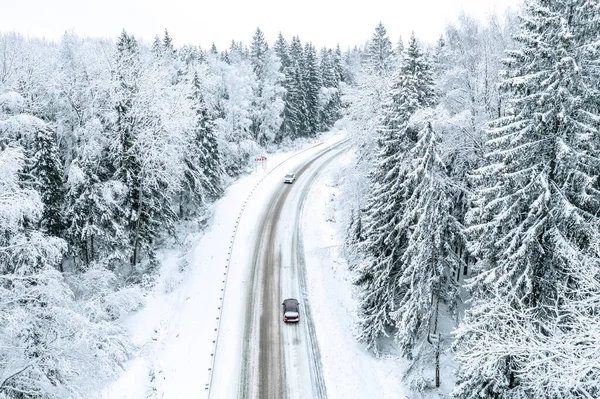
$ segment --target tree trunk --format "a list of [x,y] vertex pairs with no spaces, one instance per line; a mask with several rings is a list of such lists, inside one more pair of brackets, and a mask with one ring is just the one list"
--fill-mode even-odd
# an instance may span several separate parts
[[138,213],[136,222],[135,237],[134,235],[133,251],[132,264],[134,267],[137,263],[138,253],[138,244],[139,234],[141,222],[140,223],[142,211],[143,191],[143,171],[140,181],[139,192],[138,209]]
[[90,242],[91,248],[90,250],[91,260],[94,261],[94,235],[92,234],[90,238]]

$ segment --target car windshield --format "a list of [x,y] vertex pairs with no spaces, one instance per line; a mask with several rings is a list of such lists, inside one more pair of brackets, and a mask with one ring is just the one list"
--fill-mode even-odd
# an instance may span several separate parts
[[294,174],[290,173],[288,175],[287,173],[285,177],[288,178],[293,178],[294,176]]

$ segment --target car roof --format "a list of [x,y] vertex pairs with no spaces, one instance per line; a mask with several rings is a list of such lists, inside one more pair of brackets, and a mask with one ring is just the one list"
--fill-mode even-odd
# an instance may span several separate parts
[[297,306],[299,303],[297,299],[291,298],[287,298],[289,299],[285,299],[283,302],[286,307],[291,306]]

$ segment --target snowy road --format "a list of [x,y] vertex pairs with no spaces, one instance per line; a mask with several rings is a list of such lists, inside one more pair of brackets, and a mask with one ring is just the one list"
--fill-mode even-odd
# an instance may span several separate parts
[[[189,246],[168,248],[160,253],[161,271],[159,280],[146,306],[123,320],[139,350],[119,379],[106,387],[102,393],[103,399],[204,398],[222,399],[268,397],[347,399],[357,397],[388,398],[392,399],[410,397],[402,377],[407,367],[400,357],[391,355],[376,360],[354,337],[356,300],[351,289],[352,276],[342,255],[343,234],[339,231],[342,212],[339,182],[344,180],[344,166],[353,160],[351,150],[339,155],[344,145],[333,148],[346,138],[343,132],[332,132],[320,141],[287,153],[267,154],[269,161],[228,188],[224,196],[217,202],[208,227],[200,233],[189,233]],[[283,325],[280,305],[282,298],[292,295],[301,301],[302,319],[298,325]],[[283,175],[290,171],[298,172],[298,180],[292,185],[282,185]]]
[[[297,180],[293,185],[280,184],[264,202],[263,213],[259,220],[258,234],[246,238],[254,241],[254,253],[249,262],[244,293],[226,291],[226,303],[232,295],[236,297],[235,303],[245,307],[243,319],[224,327],[223,345],[228,347],[217,353],[211,397],[272,398],[323,398],[327,397],[318,345],[306,292],[305,266],[300,219],[302,208],[312,182],[324,166],[346,150],[345,141],[327,148],[322,148],[296,166]],[[281,301],[289,297],[298,298],[301,304],[301,323],[287,325],[282,321]],[[239,370],[219,370],[219,356],[229,356],[222,352],[231,352],[232,347],[240,348]],[[242,343],[233,342],[226,332],[236,328],[243,328]],[[223,312],[226,319],[228,308],[226,304]],[[237,393],[232,390],[233,386],[238,386]]]

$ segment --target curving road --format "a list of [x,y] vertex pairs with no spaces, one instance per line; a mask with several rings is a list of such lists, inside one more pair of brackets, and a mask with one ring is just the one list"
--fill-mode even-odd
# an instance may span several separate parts
[[[250,273],[250,288],[247,293],[242,350],[241,370],[239,374],[238,397],[243,398],[277,399],[284,398],[327,398],[327,393],[322,373],[319,349],[307,296],[305,280],[305,265],[300,224],[301,211],[312,182],[325,165],[347,150],[347,145],[344,141],[321,151],[296,171],[297,179],[293,185],[282,185],[271,197],[266,215],[260,222],[260,233],[256,239]],[[296,297],[300,302],[300,323],[287,325],[282,321],[281,303],[283,298]]]

